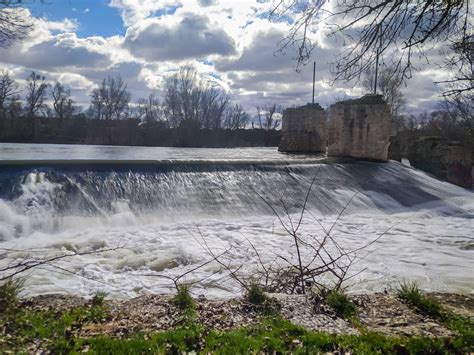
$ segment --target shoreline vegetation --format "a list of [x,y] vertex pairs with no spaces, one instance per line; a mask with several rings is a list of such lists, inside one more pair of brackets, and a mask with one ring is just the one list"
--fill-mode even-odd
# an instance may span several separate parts
[[464,354],[474,351],[474,296],[446,293],[425,293],[414,283],[402,283],[397,292],[350,295],[332,291],[327,294],[310,293],[303,295],[267,294],[255,284],[240,298],[222,300],[191,296],[188,286],[179,286],[176,295],[148,295],[126,300],[110,299],[104,292],[99,292],[89,299],[68,295],[45,295],[21,299],[22,282],[9,280],[0,287],[0,353],[117,353],[121,354],[142,353],[288,353],[389,353],[402,354],[409,353]]
[[58,122],[53,118],[39,118],[31,119],[27,118],[9,123],[12,127],[7,126],[0,118],[0,142],[5,143],[61,144],[86,145],[133,146],[168,147],[217,148],[252,147],[263,147],[278,146],[281,136],[281,130],[267,130],[258,128],[252,129],[194,129],[183,127],[172,128],[153,123],[143,124],[136,120],[117,120],[117,121],[69,119]]

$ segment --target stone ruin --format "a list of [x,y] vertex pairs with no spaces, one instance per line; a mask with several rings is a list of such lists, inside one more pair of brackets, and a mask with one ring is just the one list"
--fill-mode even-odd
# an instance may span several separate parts
[[282,139],[279,147],[279,151],[290,152],[325,152],[327,146],[328,156],[340,156],[382,161],[387,161],[391,130],[389,106],[385,102],[380,95],[367,95],[358,99],[339,102],[330,106],[328,116],[328,129],[326,123],[326,113],[319,104],[310,104],[297,108],[289,108],[284,111],[282,121]]
[[361,98],[339,102],[330,106],[329,110],[328,149],[328,156],[344,156],[371,160],[388,161],[388,148],[390,143],[391,127],[391,119],[389,107],[383,99],[381,95],[366,95]]
[[278,150],[286,152],[318,153],[327,151],[327,156],[338,157],[351,157],[361,159],[380,161],[387,161],[388,158],[400,161],[404,158],[408,159],[411,165],[459,186],[472,188],[474,183],[474,146],[472,137],[468,134],[454,140],[444,136],[441,132],[407,131],[394,134],[391,130],[391,119],[389,107],[380,95],[366,95],[357,99],[338,102],[330,106],[327,114],[319,104],[310,104],[297,108],[289,108],[284,111],[282,121],[282,138]]
[[474,181],[473,176],[474,170],[473,166],[474,158],[474,142],[472,136],[467,132],[460,132],[453,136],[448,135],[444,132],[439,130],[422,129],[413,131],[402,131],[391,137],[391,144],[389,148],[389,157],[394,160],[401,161],[406,158],[411,166],[423,170],[451,183],[468,188],[472,188]]
[[327,143],[326,126],[326,115],[324,109],[318,104],[308,104],[298,108],[288,108],[284,110],[282,121],[282,138],[279,147],[279,151],[290,152],[310,153],[325,152]]

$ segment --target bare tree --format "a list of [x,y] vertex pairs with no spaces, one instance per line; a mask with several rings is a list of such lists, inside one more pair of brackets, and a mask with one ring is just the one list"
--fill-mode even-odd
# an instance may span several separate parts
[[[449,0],[445,1],[429,0],[361,0],[357,1],[343,0],[321,0],[309,1],[287,0],[275,0],[270,17],[277,17],[290,14],[295,16],[295,20],[287,36],[280,43],[281,51],[290,46],[296,46],[298,50],[297,69],[309,60],[314,44],[311,40],[310,31],[320,24],[327,24],[333,27],[333,34],[345,34],[350,43],[346,43],[346,50],[336,59],[332,69],[335,79],[349,80],[356,79],[372,68],[383,54],[389,54],[392,59],[395,75],[403,80],[411,77],[415,57],[426,56],[426,50],[436,44],[444,45],[450,41],[459,45],[458,53],[454,52],[454,62],[459,63],[465,54],[472,53],[472,17],[468,0]],[[334,5],[332,11],[327,11],[326,3]]]
[[0,74],[0,117],[4,117],[6,112],[7,106],[9,101],[13,99],[19,93],[18,88],[18,84],[12,79],[7,71],[2,70]]
[[[389,68],[384,68],[378,72],[378,80],[377,87],[379,92],[390,107],[390,110],[393,120],[400,116],[402,110],[405,104],[405,100],[401,91],[403,84],[402,80],[396,76],[393,75],[393,71]],[[373,70],[369,70],[365,75],[365,79],[362,83],[364,88],[370,92],[374,92],[375,80],[375,74]]]
[[202,128],[209,129],[217,129],[221,127],[221,123],[227,106],[228,106],[229,99],[227,95],[220,89],[214,87],[210,87],[206,85],[202,85],[200,89],[200,102],[199,104],[200,108],[198,109],[199,115],[198,119],[201,123]]
[[180,71],[168,79],[166,86],[165,97],[163,105],[165,113],[172,127],[176,127],[183,126],[208,129],[214,129],[220,127],[224,113],[229,101],[227,96],[223,90],[199,78],[194,67],[189,66],[181,67]]
[[271,107],[266,105],[264,107],[256,106],[257,112],[257,116],[259,124],[260,129],[270,130],[274,130],[278,128],[280,124],[280,120],[278,120],[276,116],[281,115],[282,109],[274,103]]
[[450,96],[445,98],[444,107],[459,118],[459,121],[465,125],[470,131],[474,133],[474,94],[462,94]]
[[452,43],[452,49],[455,54],[447,57],[446,66],[449,71],[452,75],[452,79],[440,83],[444,85],[446,90],[443,94],[445,101],[445,108],[460,118],[469,129],[474,133],[474,36],[471,35],[469,38],[464,39],[464,43]]
[[171,126],[176,127],[180,126],[184,122],[195,120],[194,117],[191,106],[191,99],[194,95],[195,102],[197,94],[193,94],[193,90],[197,85],[197,81],[195,69],[189,66],[180,68],[180,71],[167,80],[164,104],[164,108],[169,119]]
[[19,7],[26,2],[22,0],[0,0],[0,47],[9,47],[13,42],[24,39],[28,34],[32,28],[32,24],[29,18],[25,17],[24,10]]
[[462,99],[461,96],[467,96],[471,102],[471,107],[472,107],[474,99],[474,35],[472,34],[454,42],[450,45],[451,55],[448,54],[445,63],[446,67],[453,76],[448,80],[437,82],[445,85],[446,89],[443,94],[444,97]]
[[61,82],[56,82],[51,89],[51,96],[53,100],[53,108],[57,117],[62,120],[66,118],[71,118],[73,114],[74,110],[74,102],[71,96],[71,90],[60,83]]
[[[451,133],[455,131],[467,133],[469,132],[473,132],[474,128],[474,109],[471,95],[471,101],[467,100],[461,101],[457,99],[465,99],[464,95],[463,96],[448,97],[439,104],[439,109],[431,112],[428,118],[425,122],[425,127],[430,128],[434,128],[441,131],[446,134]],[[465,132],[467,128],[468,132]]]
[[250,122],[250,117],[248,113],[244,111],[242,106],[238,104],[233,105],[235,106],[230,106],[226,111],[224,122],[224,127],[228,129],[234,129],[232,130],[244,128]]
[[6,115],[11,119],[20,117],[24,111],[21,98],[19,95],[15,95],[17,96],[14,96],[9,99],[7,104],[5,110]]
[[32,73],[27,77],[27,85],[26,108],[27,112],[30,117],[34,117],[38,112],[40,110],[44,108],[44,100],[46,97],[48,85],[46,82],[46,77],[34,72],[30,72]]
[[143,122],[149,123],[156,122],[162,120],[163,116],[162,108],[158,99],[154,93],[151,93],[146,99],[141,97],[138,101],[137,111],[139,119],[145,121]]
[[127,90],[127,86],[120,76],[114,78],[109,76],[103,80],[100,86],[92,91],[91,98],[91,105],[88,113],[95,118],[108,120],[115,119],[122,119],[128,112],[129,104],[131,97],[131,93]]

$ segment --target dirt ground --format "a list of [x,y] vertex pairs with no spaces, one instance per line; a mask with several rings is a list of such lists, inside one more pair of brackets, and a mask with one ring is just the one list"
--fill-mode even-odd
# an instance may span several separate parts
[[[80,336],[108,335],[122,337],[141,331],[156,331],[170,329],[180,325],[184,321],[180,312],[170,301],[171,295],[148,295],[128,300],[106,300],[107,316],[99,322],[85,325],[78,330]],[[368,329],[390,335],[416,335],[432,337],[449,336],[453,334],[441,324],[432,319],[419,314],[402,302],[394,294],[375,293],[377,294],[355,295],[349,296],[357,306],[359,322]],[[335,334],[359,334],[358,330],[349,322],[336,316],[334,312],[326,306],[318,304],[308,297],[299,295],[270,294],[276,301],[282,317],[289,320],[293,323],[314,331],[322,331]],[[239,298],[226,300],[207,299],[199,296],[196,300],[196,312],[201,324],[210,329],[222,330],[249,325],[258,321],[260,316],[253,306]],[[86,305],[89,301],[80,297],[61,295],[44,295],[23,300],[22,305],[33,310],[48,309],[58,310],[69,309]],[[437,299],[447,308],[464,315],[474,317],[474,296],[443,293],[430,294]]]

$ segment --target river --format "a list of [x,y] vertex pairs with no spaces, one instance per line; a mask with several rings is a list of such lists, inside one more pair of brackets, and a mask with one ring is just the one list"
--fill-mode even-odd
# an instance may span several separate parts
[[[396,288],[401,279],[417,280],[423,288],[431,291],[474,292],[472,265],[474,258],[474,191],[458,187],[396,162],[382,163],[357,162],[343,163],[322,163],[322,157],[279,153],[275,148],[210,149],[16,144],[0,143],[0,269],[17,262],[76,252],[80,254],[27,270],[25,294],[67,293],[88,296],[101,289],[116,297],[133,297],[148,293],[169,293],[175,286],[164,276],[173,277],[193,268],[210,258],[206,245],[216,253],[229,249],[225,262],[244,276],[252,276],[259,267],[256,249],[265,263],[272,261],[279,255],[292,259],[292,240],[285,232],[271,207],[287,218],[286,211],[281,208],[284,200],[289,215],[298,221],[300,208],[314,178],[300,232],[303,237],[321,238],[333,226],[332,235],[342,247],[356,249],[380,237],[376,242],[361,250],[351,272],[354,276],[348,285],[351,292],[370,292]],[[187,282],[194,282],[193,293],[216,297],[231,297],[242,293],[241,286],[230,279],[220,264],[211,263],[185,276]],[[96,253],[104,248],[110,251]]]

